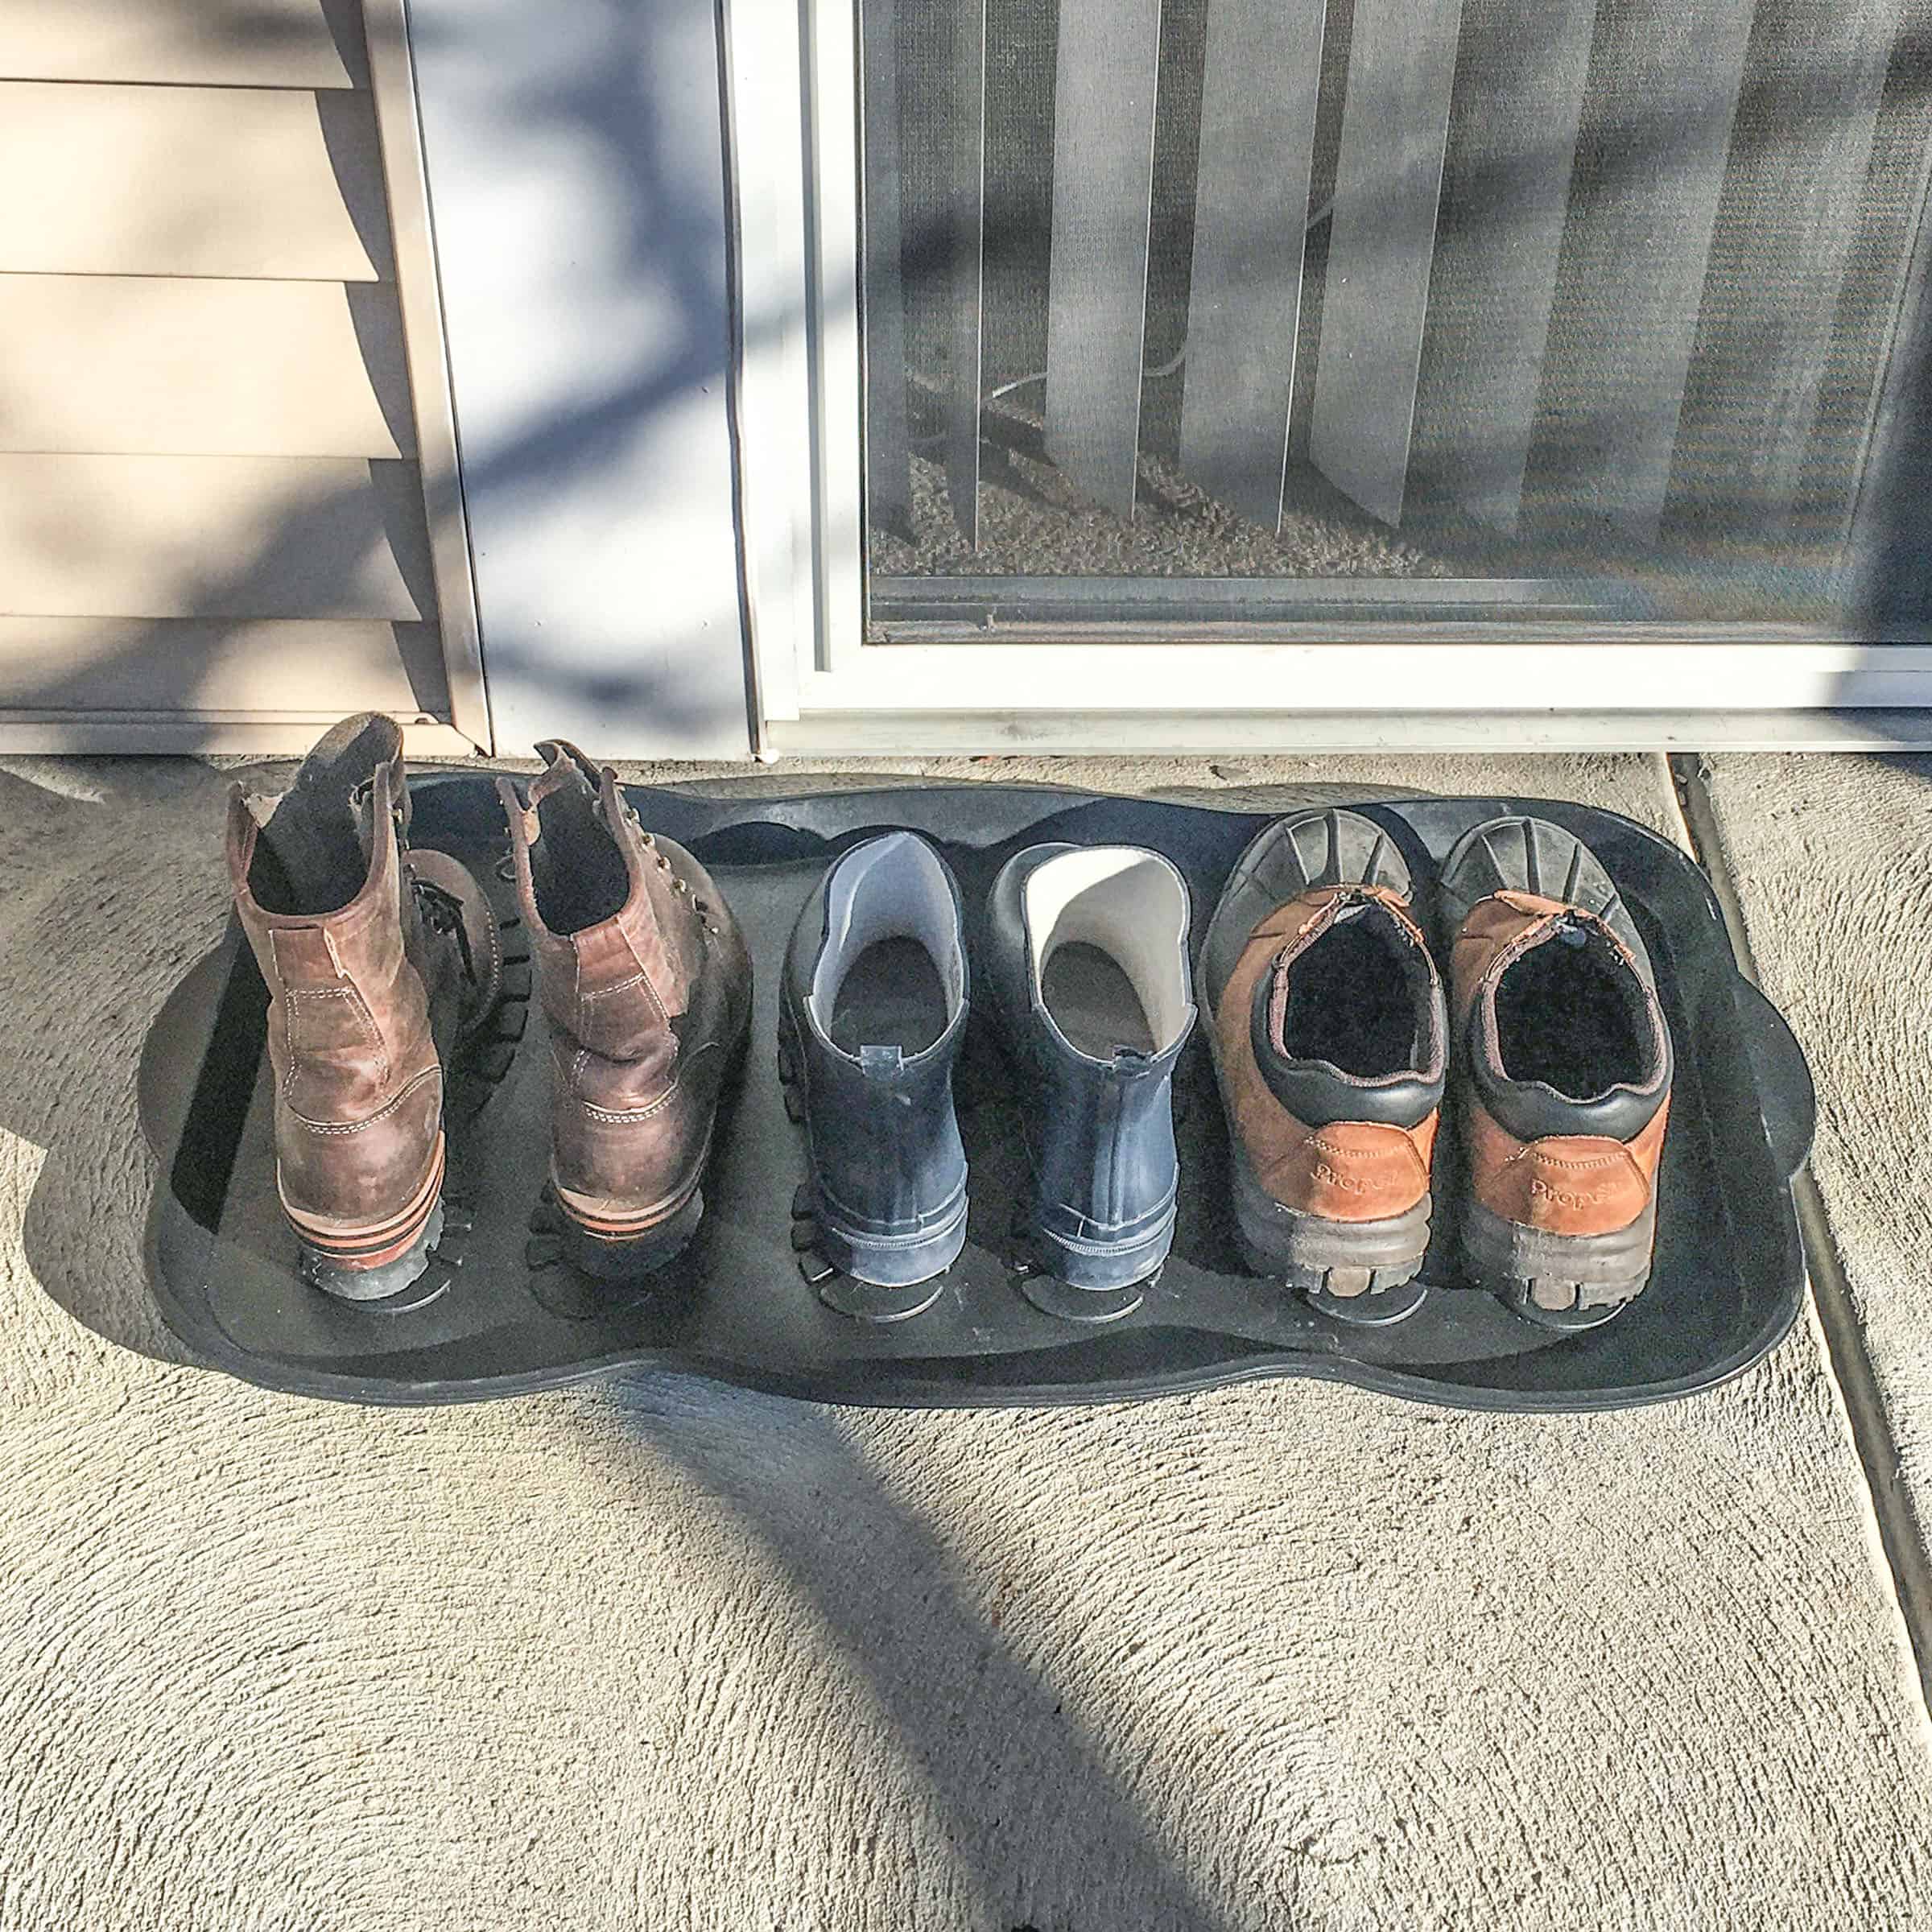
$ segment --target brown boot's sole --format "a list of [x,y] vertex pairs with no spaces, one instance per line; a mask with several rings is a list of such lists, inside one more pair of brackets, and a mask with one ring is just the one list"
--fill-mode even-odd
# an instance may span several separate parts
[[441,1194],[445,1162],[444,1137],[439,1133],[429,1176],[407,1207],[395,1214],[357,1228],[318,1222],[298,1212],[283,1198],[283,1212],[300,1245],[300,1273],[304,1281],[339,1299],[371,1302],[401,1292],[420,1278],[441,1235],[443,1223]]
[[694,1237],[705,1212],[702,1180],[709,1152],[708,1146],[689,1186],[671,1200],[634,1214],[613,1215],[593,1212],[587,1197],[574,1195],[551,1178],[566,1256],[580,1271],[600,1280],[630,1280],[658,1271],[678,1257]]

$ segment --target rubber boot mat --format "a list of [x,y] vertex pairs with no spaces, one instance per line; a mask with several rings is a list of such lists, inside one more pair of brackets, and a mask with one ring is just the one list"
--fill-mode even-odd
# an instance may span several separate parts
[[752,1052],[718,1128],[701,1231],[685,1253],[641,1287],[610,1288],[565,1265],[546,1197],[548,1074],[541,1020],[525,1034],[530,969],[502,870],[506,831],[489,778],[429,773],[414,780],[413,842],[455,853],[489,883],[505,924],[513,992],[494,1036],[452,1079],[447,1226],[428,1274],[393,1302],[351,1306],[303,1285],[275,1187],[265,988],[237,927],[171,995],[147,1038],[139,1080],[142,1125],[163,1166],[147,1232],[151,1279],[167,1323],[192,1348],[241,1378],[280,1390],[372,1403],[431,1403],[506,1396],[631,1370],[678,1369],[800,1398],[914,1406],[1061,1404],[1170,1393],[1265,1376],[1315,1375],[1452,1406],[1530,1410],[1604,1409],[1670,1398],[1712,1386],[1758,1361],[1791,1327],[1805,1278],[1790,1180],[1809,1150],[1815,1104],[1804,1059],[1783,1020],[1737,970],[1707,881],[1677,848],[1626,819],[1571,804],[1520,799],[1419,799],[1354,805],[1388,829],[1410,860],[1425,922],[1435,864],[1468,827],[1505,812],[1545,815],[1587,841],[1624,894],[1652,955],[1678,1057],[1652,1284],[1611,1321],[1567,1335],[1538,1327],[1457,1278],[1457,1137],[1451,1117],[1439,1144],[1434,1238],[1415,1313],[1386,1327],[1344,1325],[1241,1268],[1234,1247],[1223,1119],[1199,1026],[1174,1085],[1183,1178],[1173,1253],[1134,1313],[1103,1329],[1073,1327],[1034,1308],[1020,1291],[1014,1228],[1027,1185],[1018,1103],[985,1011],[975,1011],[955,1091],[972,1174],[969,1242],[929,1309],[890,1326],[857,1321],[827,1305],[809,1220],[794,1220],[807,1157],[774,1067],[776,989],[793,921],[836,850],[895,825],[932,836],[959,875],[974,952],[988,888],[1008,856],[1040,840],[1147,845],[1171,857],[1188,881],[1197,943],[1228,871],[1270,815],[1008,786],[890,789],[779,798],[627,789],[646,826],[687,844],[715,875],[743,925],[758,973]]

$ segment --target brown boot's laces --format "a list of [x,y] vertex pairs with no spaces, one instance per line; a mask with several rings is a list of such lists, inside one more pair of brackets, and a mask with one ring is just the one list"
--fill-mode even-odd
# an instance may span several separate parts
[[424,923],[437,933],[455,938],[460,953],[464,976],[473,984],[478,982],[474,959],[460,900],[451,892],[411,873],[410,885]]
[[[721,929],[711,920],[712,909],[702,898],[691,894],[687,882],[673,872],[671,882],[674,893],[690,897],[693,911],[706,932],[713,936],[718,936]],[[672,873],[671,863],[657,847],[654,835],[642,826],[641,819],[635,811],[626,805],[623,815],[638,832],[642,843],[651,852],[660,871]]]

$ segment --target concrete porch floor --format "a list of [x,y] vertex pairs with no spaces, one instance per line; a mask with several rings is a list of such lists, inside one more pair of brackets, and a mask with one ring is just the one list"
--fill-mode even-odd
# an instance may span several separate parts
[[[1745,1378],[1684,1404],[1602,1418],[1499,1419],[1436,1412],[1307,1381],[1064,1413],[915,1414],[815,1409],[665,1377],[454,1411],[369,1412],[265,1394],[186,1360],[146,1298],[139,1243],[152,1175],[132,1117],[134,1055],[156,1006],[226,916],[217,836],[227,774],[189,760],[0,764],[0,1930],[716,1927],[877,1932],[1126,1932],[1129,1928],[1920,1926],[1932,1924],[1932,1743],[1920,1670],[1931,1653],[1922,1509],[1932,1509],[1932,1328],[1922,1313],[1932,1237],[1932,759],[1715,758],[1693,803],[1728,863],[1761,976],[1811,1052],[1823,1102],[1815,1172],[1823,1310]],[[1635,757],[901,761],[883,769],[1292,803],[1307,785],[1573,797],[1686,836],[1665,762]]]

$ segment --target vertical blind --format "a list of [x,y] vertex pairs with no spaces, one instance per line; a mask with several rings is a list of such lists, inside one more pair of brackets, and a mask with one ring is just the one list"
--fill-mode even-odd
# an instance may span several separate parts
[[989,407],[1018,408],[1038,433],[1037,454],[1086,505],[1123,519],[1148,510],[1150,449],[1245,524],[1277,531],[1299,465],[1385,530],[1450,522],[1520,543],[1590,537],[1629,553],[1678,540],[1750,550],[1843,535],[1903,305],[1926,193],[1932,0],[861,0],[869,507],[877,528],[910,531],[917,464],[935,466],[957,546],[980,545]]

